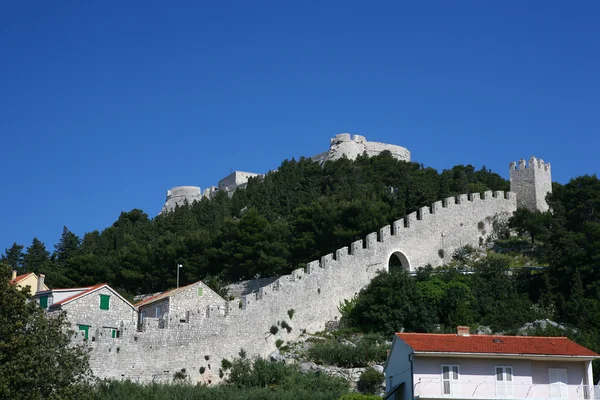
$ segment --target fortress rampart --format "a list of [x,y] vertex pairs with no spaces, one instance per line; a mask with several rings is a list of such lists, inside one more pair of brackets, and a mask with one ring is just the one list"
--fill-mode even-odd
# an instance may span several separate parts
[[349,159],[354,159],[358,156],[365,153],[369,156],[375,156],[386,150],[391,152],[396,159],[404,161],[410,161],[410,152],[405,147],[377,142],[368,142],[365,137],[360,135],[351,135],[348,133],[343,133],[335,136],[330,142],[330,149],[326,152],[311,157],[312,160],[320,163],[321,165],[330,160],[336,160],[345,156]]
[[[469,244],[477,247],[490,233],[493,217],[500,215],[507,215],[516,210],[517,203],[514,193],[494,192],[488,191],[483,194],[463,195],[436,202],[350,244],[307,264],[305,268],[298,269],[262,287],[256,292],[231,301],[219,298],[208,306],[171,313],[165,328],[159,329],[159,319],[145,318],[142,332],[131,333],[116,339],[108,338],[91,343],[91,367],[99,378],[129,379],[145,382],[172,379],[174,373],[184,369],[193,382],[218,382],[221,359],[233,359],[242,348],[251,356],[266,356],[275,349],[275,340],[280,339],[286,341],[298,338],[301,333],[323,330],[327,322],[337,320],[340,316],[337,307],[343,300],[351,298],[370,282],[379,270],[387,270],[396,256],[403,268],[411,271],[427,264],[437,266],[447,262],[455,248]],[[289,333],[281,326],[281,320],[286,322],[293,328]],[[274,325],[280,327],[277,335],[270,335],[269,330]],[[289,317],[288,311],[294,309],[293,318]],[[200,373],[200,367],[204,367],[204,373]]]
[[199,201],[202,199],[201,188],[196,186],[179,186],[167,190],[167,195],[166,201],[161,212],[165,212],[172,211],[177,206],[181,206],[186,204],[191,204],[195,201]]

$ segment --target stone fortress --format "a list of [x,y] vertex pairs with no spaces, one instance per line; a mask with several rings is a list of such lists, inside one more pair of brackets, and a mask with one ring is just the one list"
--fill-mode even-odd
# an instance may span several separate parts
[[[365,137],[360,135],[351,135],[347,133],[336,134],[330,141],[330,150],[311,157],[310,159],[317,162],[322,165],[329,160],[336,160],[345,156],[349,159],[354,160],[359,155],[366,154],[369,156],[374,156],[386,150],[390,151],[396,159],[409,162],[410,160],[410,153],[405,147],[377,142],[368,142]],[[210,198],[218,191],[224,191],[231,197],[237,188],[246,188],[249,179],[255,177],[264,178],[264,174],[238,171],[235,171],[218,182],[218,186],[212,186],[206,189],[202,192],[201,188],[197,186],[181,186],[170,188],[167,192],[166,201],[159,214],[162,214],[173,210],[177,206],[181,206],[185,204],[191,204],[195,201],[199,201],[203,198]]]
[[[304,333],[320,331],[340,317],[338,306],[343,300],[352,298],[375,277],[378,271],[399,268],[412,271],[427,264],[438,267],[449,261],[455,249],[466,245],[481,246],[491,234],[494,219],[507,217],[519,207],[547,210],[544,197],[551,189],[550,165],[532,157],[528,164],[523,160],[510,164],[511,192],[486,192],[482,194],[464,194],[443,199],[408,215],[331,254],[327,254],[290,274],[266,280],[232,300],[225,300],[201,282],[145,299],[136,305],[137,328],[123,330],[116,338],[106,337],[90,341],[92,370],[98,378],[125,379],[143,382],[172,380],[175,373],[184,372],[194,382],[216,383],[222,378],[221,360],[236,358],[243,348],[249,357],[258,356],[266,357],[276,349],[275,342],[294,340]],[[199,196],[200,191],[190,191],[180,193]],[[339,148],[333,151],[332,158],[340,155]],[[410,157],[407,151],[396,157]],[[171,190],[172,197],[180,192]],[[132,317],[124,315],[124,321]]]

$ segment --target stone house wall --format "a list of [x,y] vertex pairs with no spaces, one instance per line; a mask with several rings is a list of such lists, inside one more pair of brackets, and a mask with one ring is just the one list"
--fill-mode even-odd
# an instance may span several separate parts
[[[83,339],[83,333],[79,333],[79,325],[89,325],[89,341],[95,341],[112,340],[110,329],[116,329],[120,331],[120,336],[131,334],[135,333],[137,317],[137,313],[133,306],[119,297],[114,291],[105,286],[97,290],[84,295],[49,312],[50,313],[64,311],[72,325],[72,329],[78,333],[78,338]],[[109,306],[109,310],[100,310],[100,295],[110,295]]]

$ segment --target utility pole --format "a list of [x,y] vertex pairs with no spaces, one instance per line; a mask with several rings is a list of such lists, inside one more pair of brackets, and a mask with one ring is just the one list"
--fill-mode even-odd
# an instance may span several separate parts
[[183,267],[183,265],[179,264],[177,264],[177,289],[179,286],[179,269]]

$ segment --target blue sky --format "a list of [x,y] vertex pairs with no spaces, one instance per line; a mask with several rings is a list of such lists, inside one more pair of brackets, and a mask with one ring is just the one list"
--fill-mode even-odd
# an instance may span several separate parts
[[406,146],[415,160],[442,170],[457,164],[485,165],[507,178],[509,161],[534,154],[552,163],[554,180],[564,183],[576,175],[598,172],[597,154],[600,142],[600,2],[528,1],[475,1],[373,2],[334,1],[126,2],[38,1],[3,3],[0,7],[0,143],[2,161],[0,208],[0,253],[14,242],[29,245],[35,235],[51,249],[65,225],[79,235],[111,225],[122,211],[140,208],[153,217],[161,209],[167,188],[180,185],[211,186],[232,169],[259,172],[275,169],[286,158],[312,155],[327,150],[330,136],[343,132],[363,134],[367,139]]

